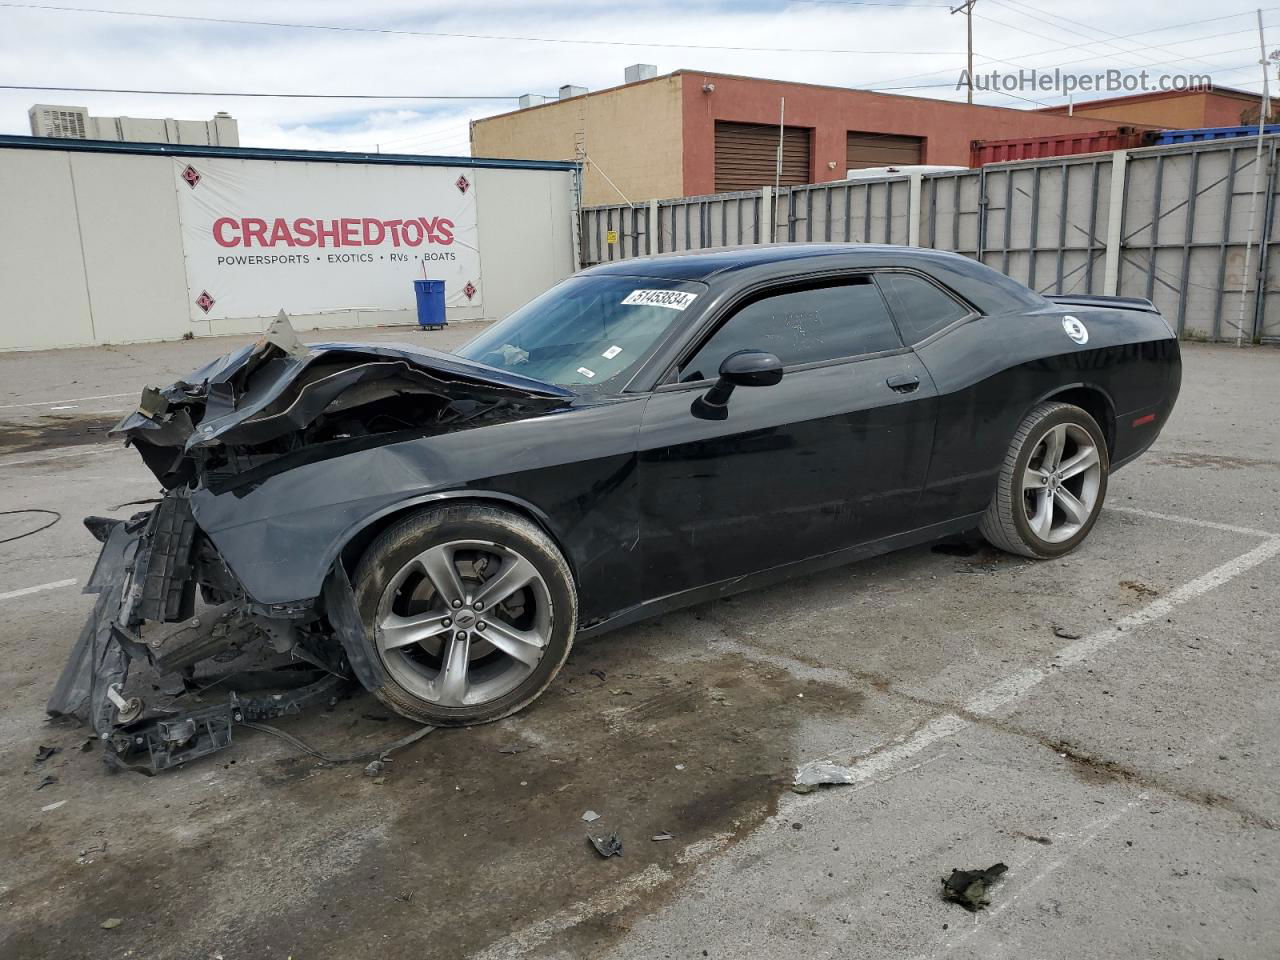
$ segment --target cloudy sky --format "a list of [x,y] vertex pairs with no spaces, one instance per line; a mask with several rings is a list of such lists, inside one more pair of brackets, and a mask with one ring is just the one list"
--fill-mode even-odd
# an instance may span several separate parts
[[[86,105],[93,114],[206,118],[223,109],[238,118],[243,145],[466,155],[469,120],[515,108],[514,98],[526,92],[552,94],[565,82],[597,89],[617,84],[630,62],[655,63],[661,73],[686,68],[962,99],[954,85],[965,58],[964,19],[938,0],[676,0],[620,4],[613,0],[453,0],[183,0],[94,0],[94,6],[0,0],[0,85],[220,92],[217,97],[0,90],[0,133],[29,133],[27,109],[34,102]],[[1208,73],[1221,85],[1261,91],[1255,9],[1182,0],[1118,4],[1111,0],[977,0],[974,21],[977,71],[1035,68],[1042,70]],[[1064,102],[1066,97],[1025,92],[1017,96],[982,92],[976,101],[1017,108]],[[371,94],[379,99],[248,98],[229,93]],[[1262,10],[1272,48],[1280,48],[1280,6]]]

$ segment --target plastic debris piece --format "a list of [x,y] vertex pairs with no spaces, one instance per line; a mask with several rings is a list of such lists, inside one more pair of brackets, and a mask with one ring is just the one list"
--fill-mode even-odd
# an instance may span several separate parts
[[599,814],[592,810],[587,810],[582,815],[581,819],[586,822],[594,822],[600,818]]
[[[849,785],[857,782],[854,768],[840,765],[826,760],[818,760],[804,764],[797,771],[793,785],[793,791],[804,793],[823,785]],[[809,789],[794,790],[797,787]]]
[[673,834],[665,832],[650,837],[652,841],[664,841],[673,839]]
[[681,763],[675,765],[675,770],[679,771],[683,771],[685,768],[685,764]]
[[1007,871],[1007,867],[1002,861],[984,870],[954,870],[949,877],[942,878],[942,894],[944,899],[957,903],[972,913],[990,904],[988,888]]
[[1054,625],[1053,632],[1055,636],[1062,639],[1073,640],[1081,639],[1082,635],[1080,632]]
[[588,835],[588,840],[601,857],[606,858],[623,854],[623,845],[617,833],[613,832],[607,837],[600,837]]
[[122,925],[124,921],[120,918],[112,917],[114,918],[109,918],[103,921],[100,925],[103,929],[113,929]]
[[365,776],[374,777],[378,777],[384,773],[386,765],[384,761],[380,759],[375,759],[366,765],[363,771]]
[[44,761],[62,751],[60,746],[52,746],[40,745],[37,750],[35,757],[35,762],[39,763]]
[[57,809],[67,803],[67,800],[63,799],[46,805],[41,808],[41,812],[49,812]]
[[526,751],[530,749],[528,745],[520,743],[515,743],[499,748],[498,752],[502,754],[515,755]]
[[58,778],[54,775],[45,775],[37,785],[35,789],[38,791],[48,786],[58,783]]

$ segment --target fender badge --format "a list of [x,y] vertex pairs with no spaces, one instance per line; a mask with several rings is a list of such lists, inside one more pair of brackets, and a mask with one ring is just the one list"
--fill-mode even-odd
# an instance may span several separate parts
[[1068,337],[1078,344],[1082,345],[1088,342],[1089,336],[1086,326],[1078,318],[1068,315],[1062,318],[1062,325],[1064,330]]

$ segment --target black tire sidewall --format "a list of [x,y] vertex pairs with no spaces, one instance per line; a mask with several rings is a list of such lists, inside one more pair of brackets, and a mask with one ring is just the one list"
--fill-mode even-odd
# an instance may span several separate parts
[[[1026,438],[1018,452],[1009,482],[1015,486],[1010,499],[1013,512],[1012,520],[1021,541],[1039,557],[1047,559],[1063,556],[1075,549],[1090,533],[1099,515],[1107,493],[1110,472],[1109,453],[1104,435],[1093,417],[1079,407],[1064,407],[1048,414],[1036,424],[1033,432]],[[1044,541],[1033,532],[1025,515],[1023,500],[1025,491],[1021,490],[1022,478],[1036,449],[1048,430],[1065,423],[1077,425],[1087,431],[1099,452],[1101,471],[1098,494],[1090,515],[1079,531],[1068,540],[1055,543]]]
[[[397,524],[376,540],[357,566],[353,587],[364,630],[363,638],[369,658],[382,664],[388,680],[376,694],[399,712],[423,722],[444,726],[482,723],[503,718],[533,700],[550,683],[566,658],[575,633],[576,599],[572,584],[566,577],[567,566],[561,557],[547,552],[555,547],[526,533],[528,520],[509,514],[511,522],[502,522],[494,509],[451,506],[423,511],[409,524]],[[374,627],[378,606],[386,583],[414,557],[435,544],[459,540],[483,540],[511,547],[532,563],[545,582],[552,601],[550,640],[538,665],[513,691],[485,704],[468,707],[444,707],[425,702],[399,684],[389,672],[375,642]]]

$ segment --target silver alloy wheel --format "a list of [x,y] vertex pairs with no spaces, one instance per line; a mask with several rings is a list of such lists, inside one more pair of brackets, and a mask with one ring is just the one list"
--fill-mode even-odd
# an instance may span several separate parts
[[1022,480],[1022,502],[1028,524],[1034,535],[1044,542],[1059,543],[1073,538],[1089,520],[1096,506],[1102,478],[1102,469],[1098,450],[1089,432],[1083,427],[1073,423],[1063,423],[1050,428],[1038,442],[1030,458]]
[[537,667],[551,638],[553,614],[549,587],[532,563],[513,549],[489,541],[459,540],[430,547],[406,563],[391,579],[380,597],[375,622],[375,636],[378,653],[392,678],[413,695],[440,707],[474,706],[498,699],[515,689]]

